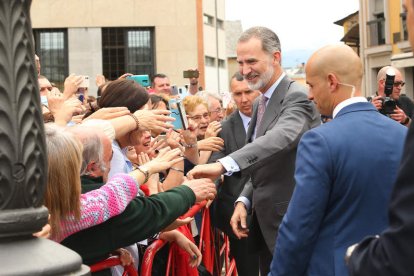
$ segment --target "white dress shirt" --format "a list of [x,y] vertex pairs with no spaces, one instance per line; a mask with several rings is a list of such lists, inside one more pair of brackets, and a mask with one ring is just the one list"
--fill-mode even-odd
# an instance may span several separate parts
[[345,100],[341,102],[335,107],[333,111],[333,115],[332,118],[335,118],[338,113],[340,112],[340,110],[349,105],[360,102],[367,102],[367,99],[364,97],[352,97],[350,98]]

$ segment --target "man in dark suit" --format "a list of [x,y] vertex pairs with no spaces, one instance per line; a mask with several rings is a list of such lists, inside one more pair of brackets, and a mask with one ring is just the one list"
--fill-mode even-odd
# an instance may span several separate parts
[[[414,174],[413,170],[414,158],[414,127],[411,123],[408,133],[404,149],[404,153],[390,202],[388,215],[389,219],[389,227],[377,237],[369,237],[362,241],[358,246],[349,248],[347,254],[348,259],[350,255],[349,266],[351,275],[387,275],[397,276],[414,274],[414,200]],[[407,13],[406,18],[410,44],[414,48],[414,0],[405,0],[404,5]]]
[[262,94],[259,100],[254,106],[253,116],[247,134],[248,144],[215,163],[197,166],[189,172],[189,176],[198,178],[204,176],[215,178],[224,173],[230,174],[240,171],[251,175],[251,184],[245,186],[242,192],[241,202],[237,202],[231,222],[232,228],[236,236],[247,237],[247,227],[246,222],[247,210],[252,210],[252,221],[249,231],[249,248],[255,252],[259,252],[260,268],[261,275],[267,275],[272,257],[272,251],[279,225],[286,210],[295,184],[293,177],[297,143],[303,133],[320,123],[319,115],[312,102],[307,99],[307,92],[305,88],[289,79],[283,71],[281,65],[281,52],[280,41],[274,32],[264,27],[253,27],[242,33],[237,45],[237,59],[240,71],[250,88],[259,90]]
[[309,86],[309,98],[313,100],[322,115],[332,116],[334,120],[308,131],[303,135],[299,143],[297,154],[295,175],[296,185],[289,207],[280,227],[273,256],[270,275],[313,275],[317,276],[348,275],[344,259],[346,248],[367,235],[374,234],[384,229],[388,224],[386,209],[402,154],[402,146],[406,133],[406,128],[388,117],[382,115],[362,95],[360,90],[363,72],[361,60],[348,45],[332,45],[324,47],[313,54],[306,65],[306,81]]
[[[240,172],[236,172],[230,176],[224,176],[223,183],[219,185],[217,196],[212,205],[213,220],[213,224],[225,233],[229,237],[230,247],[230,253],[235,259],[238,275],[243,276],[251,276],[258,275],[259,271],[259,260],[258,255],[248,251],[247,239],[239,239],[233,232],[229,224],[234,208],[234,204],[241,192],[246,182],[249,181],[249,176]],[[246,134],[252,115],[254,100],[260,95],[260,91],[250,89],[246,81],[241,74],[237,72],[231,79],[230,86],[232,97],[238,109],[229,116],[222,124],[222,130],[218,136],[224,140],[224,146],[221,151],[213,153],[209,161],[211,163],[245,146]]]

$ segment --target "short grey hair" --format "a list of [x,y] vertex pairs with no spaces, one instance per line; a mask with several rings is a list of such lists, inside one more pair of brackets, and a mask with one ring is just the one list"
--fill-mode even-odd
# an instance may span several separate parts
[[216,99],[221,102],[220,103],[222,106],[222,98],[218,93],[210,91],[199,91],[201,92],[197,92],[196,96],[198,96],[202,98],[208,105],[209,110],[211,106],[209,99],[211,97]]
[[97,129],[92,130],[88,128],[80,126],[74,126],[76,127],[71,127],[67,129],[69,132],[73,133],[75,137],[79,139],[79,140],[83,146],[82,159],[81,171],[81,175],[88,175],[87,166],[91,163],[96,163],[102,171],[105,171],[106,169],[103,162],[103,147],[100,135],[98,134]]
[[244,80],[243,75],[239,72],[237,72],[232,76],[231,81],[234,79],[238,81],[239,81],[239,82]]
[[392,66],[384,66],[386,67],[382,67],[379,71],[377,75],[377,83],[381,80],[386,78],[386,74],[387,70],[391,68],[395,70],[396,71],[401,72],[398,69]]
[[273,53],[278,51],[281,52],[281,44],[279,39],[277,35],[271,30],[269,28],[263,27],[257,26],[259,27],[254,27],[250,28],[242,33],[238,41],[239,43],[241,42],[245,42],[249,40],[254,37],[258,39],[262,42],[262,47],[263,51],[267,52],[268,54],[273,55]]

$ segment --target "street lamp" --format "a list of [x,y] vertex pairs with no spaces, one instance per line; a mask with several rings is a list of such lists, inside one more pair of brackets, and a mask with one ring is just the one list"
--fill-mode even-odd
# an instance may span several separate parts
[[34,47],[30,16],[30,10],[31,0],[0,0],[0,7],[0,253],[1,275],[89,275],[89,268],[82,265],[82,260],[78,254],[48,239],[32,237],[32,233],[40,231],[43,225],[47,224],[48,210],[42,206],[47,176],[47,159],[42,116],[36,70],[34,60]]

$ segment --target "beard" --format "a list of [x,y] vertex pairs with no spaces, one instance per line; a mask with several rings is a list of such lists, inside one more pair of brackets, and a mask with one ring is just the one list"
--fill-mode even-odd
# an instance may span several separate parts
[[[248,87],[252,90],[259,90],[266,86],[270,81],[274,73],[274,68],[269,63],[267,70],[260,75],[259,78],[256,83],[251,82],[246,79],[248,83]],[[255,73],[251,73],[249,74],[253,74]]]

